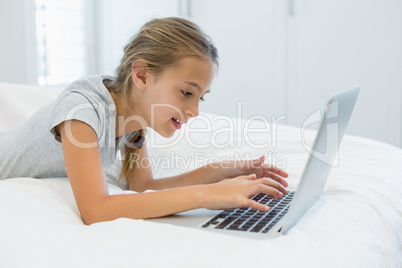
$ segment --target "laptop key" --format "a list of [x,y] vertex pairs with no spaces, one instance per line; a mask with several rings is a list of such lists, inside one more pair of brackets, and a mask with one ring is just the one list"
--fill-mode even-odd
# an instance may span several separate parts
[[271,210],[267,212],[260,211],[247,207],[237,208],[239,209],[224,210],[202,226],[207,227],[214,224],[216,229],[224,229],[266,233],[289,211],[289,205],[294,194],[294,192],[289,191],[285,196],[280,199],[273,199],[265,194],[259,194],[252,197],[252,199],[264,204],[269,204]]
[[263,233],[267,233],[274,225],[275,224],[271,224],[267,226],[262,232]]
[[253,232],[260,232],[261,230],[265,225],[258,225],[257,223],[257,225],[253,227],[250,231]]
[[216,229],[224,229],[231,223],[229,222],[225,222],[225,221],[221,223],[214,228]]

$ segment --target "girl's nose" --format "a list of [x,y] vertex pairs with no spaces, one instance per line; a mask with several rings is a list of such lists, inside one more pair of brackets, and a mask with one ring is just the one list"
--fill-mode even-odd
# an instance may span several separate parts
[[199,111],[198,102],[197,105],[196,105],[192,107],[187,110],[187,114],[191,117],[197,117],[199,115]]

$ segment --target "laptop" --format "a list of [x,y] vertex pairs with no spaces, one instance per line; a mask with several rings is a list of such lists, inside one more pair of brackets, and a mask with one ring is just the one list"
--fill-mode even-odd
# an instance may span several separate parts
[[[287,233],[307,212],[321,195],[332,167],[338,164],[337,158],[339,146],[342,140],[359,94],[360,87],[356,87],[333,96],[324,108],[324,114],[319,110],[306,119],[302,128],[302,138],[303,146],[309,151],[310,155],[296,191],[290,191],[280,199],[273,199],[264,194],[258,194],[250,198],[261,203],[267,204],[271,209],[267,212],[256,211],[250,208],[242,208],[218,211],[203,209],[197,209],[169,216],[147,220],[155,222],[164,223],[202,229],[207,231],[218,232],[238,236],[261,239],[272,238]],[[321,123],[312,148],[303,142],[304,131],[305,127],[316,122]]]

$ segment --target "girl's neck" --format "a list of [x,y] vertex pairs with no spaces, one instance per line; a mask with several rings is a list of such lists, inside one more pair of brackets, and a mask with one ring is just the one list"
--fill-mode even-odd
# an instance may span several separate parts
[[142,120],[137,120],[141,118],[142,117],[134,113],[132,114],[127,114],[127,110],[125,108],[118,95],[114,92],[110,92],[111,97],[112,97],[116,107],[116,133],[115,131],[116,138],[120,137],[132,132],[137,131],[141,129],[147,127],[139,121],[144,121]]

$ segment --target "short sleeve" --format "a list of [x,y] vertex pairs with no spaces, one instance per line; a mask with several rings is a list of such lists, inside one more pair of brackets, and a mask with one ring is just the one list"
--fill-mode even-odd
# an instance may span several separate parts
[[71,91],[60,97],[56,103],[51,115],[49,131],[54,137],[58,142],[61,142],[61,138],[56,132],[55,127],[61,123],[65,121],[72,120],[78,120],[87,124],[94,130],[96,134],[99,142],[104,135],[103,131],[104,117],[101,113],[103,111],[99,107],[95,107],[93,103],[88,100],[88,98],[78,92]]

